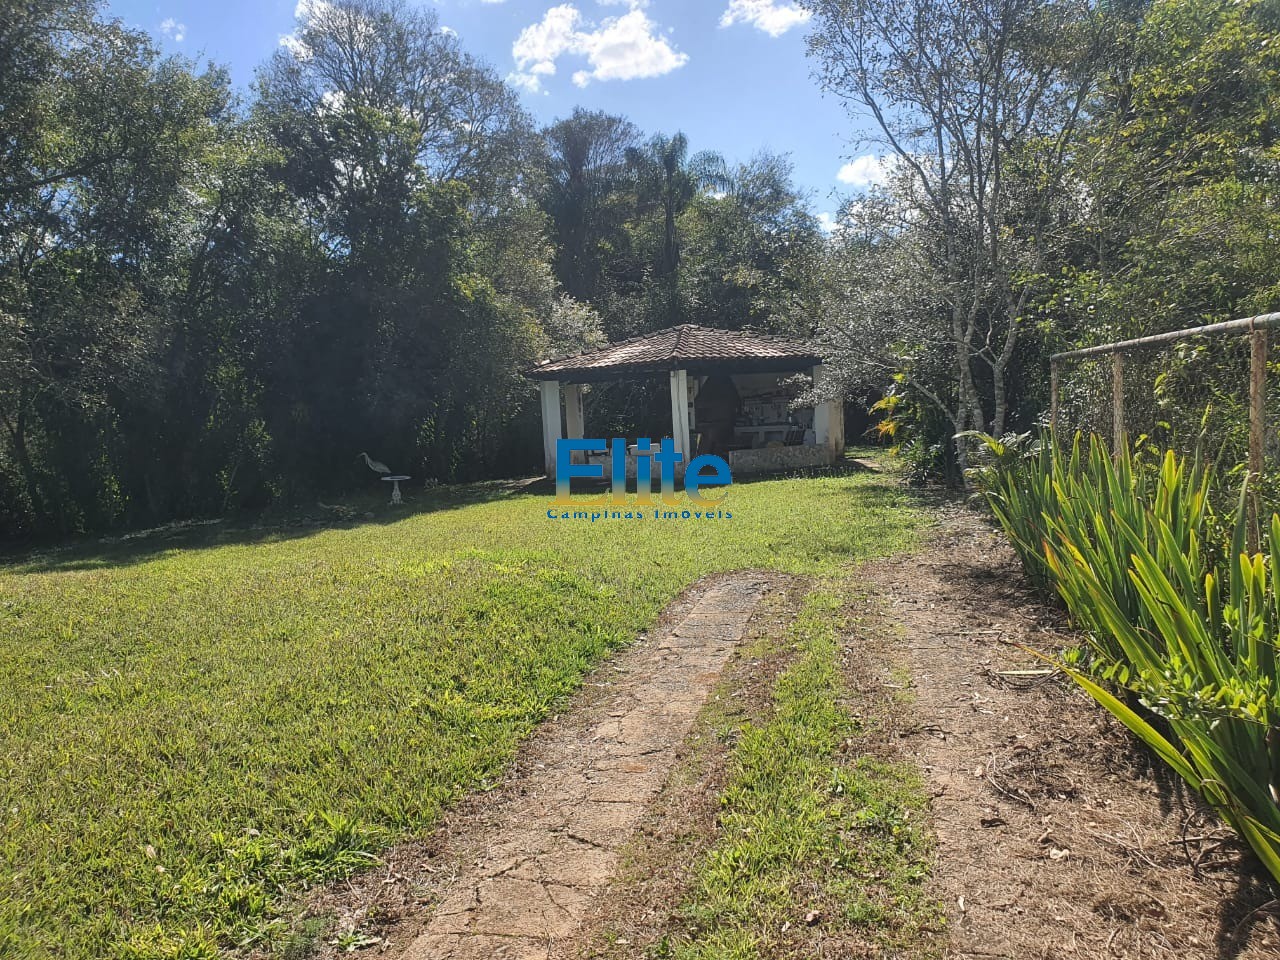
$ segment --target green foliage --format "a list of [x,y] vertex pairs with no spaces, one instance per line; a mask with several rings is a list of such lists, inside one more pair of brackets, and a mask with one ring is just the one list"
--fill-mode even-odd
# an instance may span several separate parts
[[[1136,449],[1126,446],[1113,458],[1107,443],[1095,434],[1086,439],[1077,434],[1069,450],[1061,449],[1046,432],[1033,442],[1026,436],[1003,441],[982,437],[992,463],[974,472],[974,477],[1011,540],[1031,578],[1045,596],[1058,592],[1069,603],[1076,586],[1071,577],[1084,571],[1104,584],[1125,616],[1145,631],[1153,627],[1139,592],[1130,579],[1130,557],[1139,544],[1154,550],[1167,566],[1184,558],[1203,574],[1208,571],[1204,545],[1216,529],[1212,509],[1212,472],[1167,453],[1156,468],[1146,462],[1141,442]],[[1091,608],[1071,611],[1110,660],[1120,659],[1121,650],[1109,645],[1109,633],[1090,618]],[[1162,542],[1152,516],[1168,518],[1175,558],[1159,553]],[[1075,564],[1061,564],[1062,551],[1069,551]]]
[[[899,377],[925,447],[949,448],[951,436],[977,428],[996,435],[1035,428],[1049,408],[1048,359],[1053,352],[1276,310],[1280,305],[1280,275],[1273,249],[1280,222],[1276,181],[1280,92],[1280,6],[1273,0],[1161,0],[1138,4],[1033,2],[1011,6],[974,1],[948,5],[850,0],[805,0],[816,16],[811,50],[829,87],[857,106],[876,100],[887,136],[876,137],[875,152],[891,158],[885,185],[849,205],[822,320],[844,379]],[[1243,360],[1236,345],[1218,342],[1163,351],[1152,359],[1128,358],[1128,427],[1185,452],[1198,440],[1201,412],[1213,405],[1210,435],[1231,457],[1242,458],[1244,403],[1239,386]],[[1110,426],[1109,380],[1094,362],[1063,366],[1060,421],[1087,430]],[[1040,98],[1015,85],[1007,115],[1026,125],[987,149],[969,149],[995,126],[978,118],[1006,115],[1006,108],[964,108],[973,91],[998,98],[1004,78],[988,74],[985,58],[1058,81]],[[990,204],[990,233],[978,213]],[[946,77],[947,84],[920,83],[921,77]],[[917,171],[910,159],[932,158]]]
[[[1157,0],[1133,22],[1117,23],[1113,49],[1074,161],[1072,175],[1089,190],[1089,201],[1070,230],[1072,241],[1040,308],[1047,351],[1069,344],[1086,345],[1272,311],[1279,307],[1280,277],[1270,250],[1280,219],[1273,174],[1279,161],[1275,106],[1280,95],[1280,51],[1274,43],[1280,12],[1273,0]],[[1212,406],[1209,435],[1231,461],[1244,459],[1246,413],[1239,383],[1248,362],[1246,342],[1216,340],[1182,344],[1147,358],[1130,357],[1127,371],[1129,428],[1151,433],[1162,444],[1186,451],[1197,441],[1201,411]],[[1099,430],[1110,416],[1109,384],[1096,365],[1085,363],[1064,368],[1062,417],[1073,424]]]
[[1246,553],[1246,509],[1242,494],[1229,542],[1218,543],[1220,561],[1211,549],[1217,529],[1208,521],[1210,474],[1168,452],[1157,466],[1138,462],[1125,450],[1113,461],[1095,436],[1082,458],[1079,438],[1069,454],[1045,440],[1030,457],[1009,460],[1007,447],[991,442],[1005,462],[983,471],[982,483],[991,504],[1034,577],[1055,587],[1076,623],[1086,630],[1095,660],[1086,671],[1069,658],[1065,671],[1185,779],[1244,839],[1275,878],[1280,881],[1280,705],[1277,701],[1276,642],[1280,635],[1280,515],[1272,518],[1268,553]]
[[748,566],[833,575],[842,564],[908,547],[922,518],[891,481],[864,476],[735,484],[727,497],[734,519],[714,524],[552,521],[544,499],[489,487],[444,488],[407,515],[380,506],[376,521],[350,529],[247,530],[175,546],[171,540],[143,540],[104,554],[65,553],[0,572],[0,839],[0,953],[7,957],[195,957],[242,943],[269,944],[285,936],[281,921],[288,896],[366,865],[389,841],[432,829],[442,807],[465,792],[494,782],[519,742],[567,696],[596,662],[647,626],[679,591],[702,575]]
[[[8,9],[0,50],[0,137],[7,146],[0,169],[0,538],[51,537],[308,502],[346,493],[368,478],[354,458],[362,449],[415,478],[453,481],[533,472],[539,463],[536,392],[520,374],[539,359],[686,320],[808,326],[806,265],[818,236],[784,162],[766,157],[731,171],[713,154],[690,155],[683,135],[645,139],[624,119],[579,111],[540,134],[512,88],[464,49],[432,12],[401,0],[345,0],[300,6],[298,28],[261,68],[249,102],[239,102],[224,71],[161,56],[146,34],[106,19],[94,3],[40,1]],[[599,419],[623,434],[650,434],[663,423],[628,415],[658,397],[649,384],[639,405],[626,390],[599,392]]]

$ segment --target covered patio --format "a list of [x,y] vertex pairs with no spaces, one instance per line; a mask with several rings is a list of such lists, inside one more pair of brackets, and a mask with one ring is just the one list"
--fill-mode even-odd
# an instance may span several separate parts
[[[671,437],[685,464],[698,455],[710,453],[726,457],[734,476],[832,464],[845,452],[843,404],[838,399],[821,402],[814,407],[792,410],[790,397],[782,381],[797,374],[809,373],[818,388],[823,381],[822,359],[807,342],[749,331],[728,331],[687,324],[608,345],[571,357],[545,362],[526,373],[540,384],[545,467],[548,477],[555,477],[557,440],[585,437],[584,386],[592,383],[666,375],[669,381],[671,402]],[[635,477],[634,437],[628,437],[628,477]]]

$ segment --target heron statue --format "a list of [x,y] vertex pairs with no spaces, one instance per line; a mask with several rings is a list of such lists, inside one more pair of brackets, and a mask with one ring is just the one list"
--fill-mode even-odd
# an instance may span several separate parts
[[387,475],[391,473],[390,468],[382,462],[371,459],[367,452],[362,452],[356,459],[362,458],[368,467],[373,471],[382,475]]
[[391,505],[398,505],[402,503],[402,498],[399,483],[411,479],[408,475],[391,475],[391,469],[385,464],[371,458],[366,452],[362,452],[357,459],[363,459],[369,469],[380,475],[380,479],[392,483]]

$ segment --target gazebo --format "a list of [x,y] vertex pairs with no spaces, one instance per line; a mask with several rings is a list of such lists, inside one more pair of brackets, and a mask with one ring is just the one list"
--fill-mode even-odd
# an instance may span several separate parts
[[[823,401],[811,408],[793,411],[783,380],[798,373],[808,373],[819,390],[824,378],[821,356],[807,342],[750,331],[730,331],[685,324],[615,343],[577,355],[542,363],[525,374],[540,384],[546,475],[555,477],[557,440],[584,437],[583,384],[666,375],[669,379],[672,416],[671,437],[685,464],[693,457],[707,452],[724,455],[735,475],[826,465],[835,462],[844,452],[843,404],[838,400]],[[629,455],[628,474],[634,478],[634,457]]]

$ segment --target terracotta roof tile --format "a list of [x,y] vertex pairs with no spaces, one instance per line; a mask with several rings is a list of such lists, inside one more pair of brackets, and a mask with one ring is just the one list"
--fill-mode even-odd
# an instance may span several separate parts
[[799,371],[821,362],[821,357],[810,343],[751,331],[730,331],[685,324],[608,345],[574,356],[545,362],[526,372],[531,379],[572,381],[603,380],[630,374],[685,369],[697,370],[718,369],[749,371]]

